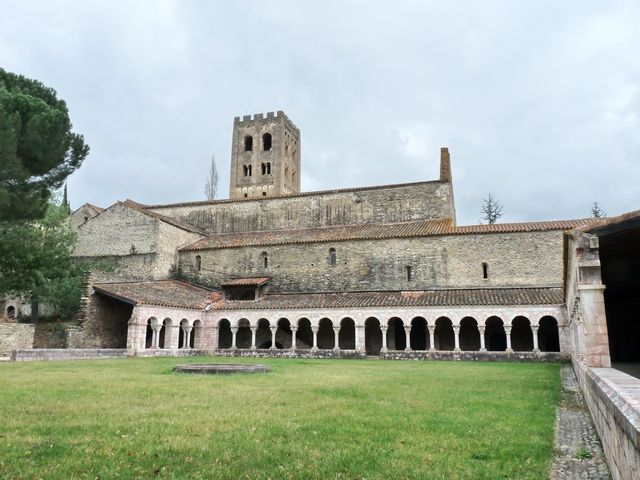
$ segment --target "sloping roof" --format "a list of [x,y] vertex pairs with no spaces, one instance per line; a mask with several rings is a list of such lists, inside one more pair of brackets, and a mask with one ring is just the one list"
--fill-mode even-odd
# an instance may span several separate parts
[[222,298],[222,293],[196,286],[189,283],[175,280],[160,280],[159,281],[127,282],[99,283],[94,284],[95,291],[119,300],[136,305],[149,305],[193,309],[201,310]]
[[88,209],[96,214],[96,215],[104,211],[104,208],[99,207],[90,203],[85,203],[76,209],[72,214],[73,215],[78,212],[83,208],[84,208]]
[[303,243],[308,243],[355,240],[424,237],[430,236],[530,232],[537,231],[566,230],[589,224],[593,219],[540,222],[496,224],[488,225],[453,226],[452,219],[439,219],[389,224],[364,224],[340,226],[232,233],[211,235],[179,249],[185,251],[191,251],[213,249],[236,248],[248,246],[258,246]]
[[148,210],[146,206],[132,200],[128,199],[118,203],[135,210],[146,215],[164,222],[173,226],[189,232],[205,235],[204,231],[188,223],[178,219],[167,216]]
[[416,291],[375,291],[332,293],[314,293],[268,294],[263,296],[258,300],[220,300],[212,307],[216,310],[230,310],[249,309],[254,310],[267,309],[355,308],[372,307],[453,306],[550,305],[561,305],[564,301],[561,287],[543,287],[541,288],[495,288],[426,290]]
[[593,223],[577,229],[582,231],[596,233],[608,233],[637,225],[640,220],[640,210],[636,210],[613,217],[609,217],[597,219],[593,219]]
[[441,183],[444,183],[439,180],[431,180],[433,181],[412,182],[408,183],[396,184],[378,185],[363,187],[356,187],[340,189],[327,190],[275,195],[271,195],[264,197],[243,198],[231,199],[209,200],[186,202],[168,204],[146,205],[144,208],[153,209],[195,206],[223,204],[240,202],[263,201],[267,201],[275,199],[281,199],[344,193],[394,188],[410,187],[414,186]]
[[241,278],[231,279],[224,282],[221,286],[224,287],[249,286],[260,286],[265,284],[269,281],[269,277],[260,277],[258,278]]

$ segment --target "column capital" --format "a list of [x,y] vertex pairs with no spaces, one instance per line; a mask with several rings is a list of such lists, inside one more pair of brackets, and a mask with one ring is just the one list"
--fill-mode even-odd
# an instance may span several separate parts
[[313,333],[317,333],[319,330],[319,326],[315,325],[313,325],[312,324],[311,329]]

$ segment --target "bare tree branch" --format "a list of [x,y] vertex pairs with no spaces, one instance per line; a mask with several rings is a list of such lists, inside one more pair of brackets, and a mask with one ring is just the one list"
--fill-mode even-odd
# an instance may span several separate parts
[[218,174],[214,155],[212,155],[211,164],[208,177],[205,184],[205,188],[204,192],[207,200],[213,200],[216,198],[218,183]]

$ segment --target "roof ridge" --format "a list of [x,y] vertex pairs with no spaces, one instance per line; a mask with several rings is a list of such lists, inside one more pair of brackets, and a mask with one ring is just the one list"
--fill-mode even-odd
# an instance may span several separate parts
[[190,224],[190,223],[152,211],[147,209],[145,205],[127,198],[125,201],[118,201],[117,203],[133,209],[143,214],[157,219],[180,229],[205,236],[206,234],[203,230]]

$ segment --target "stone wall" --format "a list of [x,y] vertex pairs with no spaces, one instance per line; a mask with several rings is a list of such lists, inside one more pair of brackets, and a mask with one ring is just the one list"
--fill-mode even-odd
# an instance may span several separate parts
[[[403,290],[441,288],[537,286],[561,286],[563,276],[562,231],[480,234],[416,238],[349,241],[309,244],[295,244],[180,252],[180,267],[183,274],[199,283],[217,287],[225,280],[235,277],[267,276],[271,278],[270,285],[271,291],[284,291]],[[336,248],[337,264],[331,266],[329,248]],[[195,255],[202,257],[201,271],[197,272],[195,266]],[[488,263],[488,279],[483,278],[482,262]],[[262,252],[266,252],[269,260],[267,269],[263,268]],[[407,279],[406,266],[411,266],[411,280]]]
[[31,350],[17,350],[12,353],[11,358],[14,361],[46,361],[69,360],[83,360],[92,359],[119,358],[127,356],[127,351],[123,349],[33,349]]
[[635,480],[640,478],[640,409],[637,402],[637,393],[640,389],[640,380],[632,377],[622,372],[609,368],[589,368],[578,362],[574,362],[574,370],[583,392],[604,449],[608,465],[614,480]]
[[125,348],[127,343],[127,323],[132,314],[133,306],[107,297],[97,293],[93,293],[88,300],[88,305],[85,320],[79,328],[71,328],[67,330],[67,347],[72,348]]
[[34,336],[33,347],[39,349],[43,348],[50,349],[66,348],[66,330],[70,323],[66,322],[43,322],[41,321],[35,325],[35,332]]
[[402,185],[308,193],[265,199],[227,200],[150,207],[152,211],[183,220],[212,233],[222,233],[325,226],[370,223],[378,224],[429,219],[453,218],[452,184],[434,181]]
[[6,356],[10,354],[12,350],[19,349],[30,349],[33,347],[35,327],[35,324],[8,323],[0,322],[0,356]]

